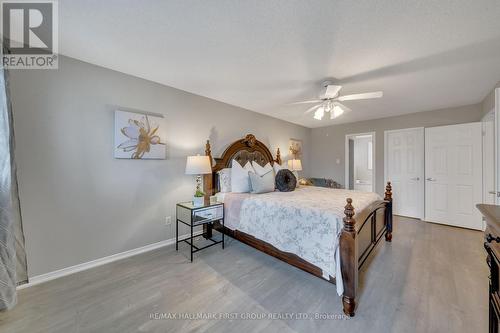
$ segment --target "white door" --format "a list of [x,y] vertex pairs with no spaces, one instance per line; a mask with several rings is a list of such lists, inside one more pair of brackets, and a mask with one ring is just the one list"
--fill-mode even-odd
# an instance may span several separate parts
[[424,208],[424,128],[414,128],[408,129],[389,131],[385,131],[385,180],[392,182],[393,196],[393,214],[417,218],[423,218]]
[[429,128],[425,128],[425,175],[426,179],[425,192],[425,217],[427,221],[481,230],[482,226],[482,220],[481,215],[474,205],[482,201],[482,145],[481,122]]

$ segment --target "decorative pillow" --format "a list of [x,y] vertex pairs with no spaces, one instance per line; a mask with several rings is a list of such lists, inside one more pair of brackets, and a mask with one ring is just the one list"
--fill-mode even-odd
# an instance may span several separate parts
[[251,193],[264,193],[273,192],[275,188],[273,170],[271,169],[266,173],[261,176],[254,172],[250,171],[248,172],[251,184],[252,189]]
[[255,172],[250,162],[247,162],[243,168],[238,161],[234,160],[232,161],[231,176],[231,192],[241,193],[245,193],[250,192],[251,186],[249,177],[248,172],[250,171]]
[[231,192],[231,168],[224,168],[218,172],[219,176],[219,186],[220,192]]
[[260,166],[257,162],[253,161],[252,162],[252,166],[254,169],[256,174],[260,176],[262,176],[270,171],[273,171],[273,168],[270,163],[267,163],[264,167]]
[[290,170],[286,169],[281,169],[283,170],[279,170],[277,174],[275,179],[276,187],[279,191],[284,192],[288,192],[292,191],[296,188],[297,180],[295,176]]

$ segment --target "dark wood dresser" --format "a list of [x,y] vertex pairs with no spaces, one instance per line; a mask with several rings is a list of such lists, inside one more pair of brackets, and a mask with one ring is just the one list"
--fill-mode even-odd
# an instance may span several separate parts
[[489,294],[489,333],[499,333],[500,311],[499,271],[500,263],[500,206],[482,204],[478,204],[477,207],[486,219],[485,241],[484,246],[487,252],[487,263],[490,269]]

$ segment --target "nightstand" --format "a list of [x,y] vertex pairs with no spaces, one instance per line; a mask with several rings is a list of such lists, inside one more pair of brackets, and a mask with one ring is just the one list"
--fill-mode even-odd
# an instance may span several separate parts
[[[180,242],[184,242],[190,245],[191,254],[190,252],[191,263],[193,260],[193,254],[206,248],[222,243],[222,249],[224,249],[224,234],[221,233],[223,239],[219,241],[212,239],[211,235],[205,239],[211,241],[211,244],[201,247],[194,246],[194,240],[193,231],[194,227],[207,224],[211,224],[219,220],[224,227],[224,204],[219,202],[213,203],[198,207],[193,206],[192,202],[184,202],[182,203],[178,203],[176,207],[176,251],[178,251],[178,245]],[[190,237],[179,241],[178,229],[179,231],[179,222],[184,224],[190,227]]]

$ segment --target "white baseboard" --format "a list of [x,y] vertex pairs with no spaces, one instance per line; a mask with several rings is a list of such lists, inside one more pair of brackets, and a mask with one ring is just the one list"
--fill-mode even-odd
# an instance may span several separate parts
[[[39,284],[65,276],[113,262],[157,249],[166,246],[175,244],[175,238],[170,239],[158,242],[134,249],[115,254],[94,260],[72,266],[29,278],[29,282],[25,284],[20,285],[15,289],[19,290],[34,286]],[[194,236],[198,236],[202,234],[202,230],[194,232]],[[181,240],[188,237],[180,238]]]

